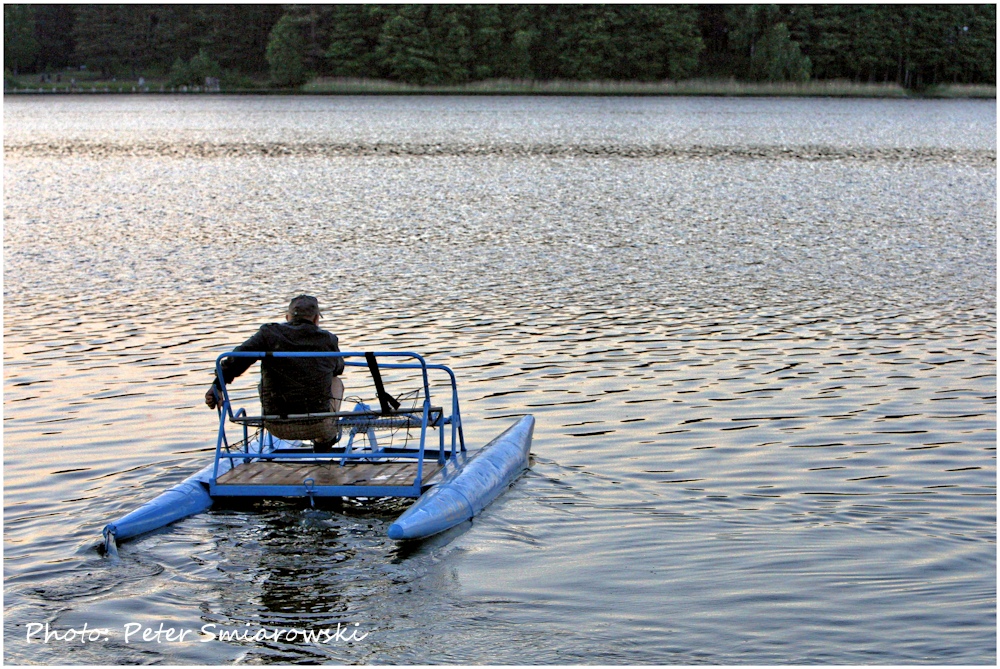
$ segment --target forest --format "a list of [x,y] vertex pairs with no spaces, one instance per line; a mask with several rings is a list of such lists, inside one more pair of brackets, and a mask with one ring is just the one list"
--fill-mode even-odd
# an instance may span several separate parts
[[105,78],[159,78],[173,86],[202,84],[210,76],[231,88],[296,87],[320,76],[377,79],[423,85],[457,84],[488,80],[655,81],[701,78],[758,82],[828,80],[896,84],[912,91],[940,84],[996,84],[996,5],[625,5],[613,4],[547,5],[441,4],[419,5],[4,5],[5,81],[19,76],[55,74],[71,70]]

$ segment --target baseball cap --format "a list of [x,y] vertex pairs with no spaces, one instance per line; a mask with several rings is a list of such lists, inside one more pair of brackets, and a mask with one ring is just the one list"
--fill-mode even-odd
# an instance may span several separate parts
[[288,314],[294,319],[301,319],[310,320],[319,315],[320,315],[318,300],[313,296],[302,294],[292,299],[288,308]]

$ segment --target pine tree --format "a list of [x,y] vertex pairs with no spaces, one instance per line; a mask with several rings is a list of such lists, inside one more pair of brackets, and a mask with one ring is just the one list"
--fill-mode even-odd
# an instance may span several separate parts
[[266,48],[266,57],[270,67],[271,79],[275,85],[283,87],[298,86],[306,82],[306,73],[304,65],[305,43],[297,21],[286,13],[275,25],[271,32],[271,36]]
[[543,59],[541,29],[536,19],[539,12],[538,6],[526,5],[504,5],[497,7],[497,12],[500,16],[500,21],[504,28],[501,50],[494,59],[496,76],[522,80],[527,80],[541,78],[541,70],[536,69],[536,65],[542,65]]
[[360,77],[367,76],[382,76],[377,60],[376,52],[379,36],[386,18],[384,10],[380,6],[366,5],[335,5],[333,9],[330,32],[330,40],[325,56],[330,73],[336,76]]
[[73,30],[75,45],[75,56],[83,64],[92,69],[100,71],[106,77],[120,66],[120,56],[117,41],[112,37],[118,29],[118,7],[111,5],[82,5],[78,8]]
[[565,5],[559,7],[557,14],[558,36],[556,40],[557,60],[560,78],[581,80],[613,79],[616,64],[620,59],[613,36],[617,21],[615,8],[605,5],[591,5],[581,6]]
[[39,50],[39,45],[34,33],[35,29],[34,8],[28,5],[8,5],[4,4],[4,66],[16,75],[31,68],[34,64]]
[[401,7],[384,23],[379,37],[376,55],[382,68],[390,79],[415,84],[436,84],[441,80],[438,65],[435,60],[435,48],[427,24],[427,7],[418,5],[406,5]]
[[469,8],[470,16],[470,40],[471,78],[478,81],[509,76],[504,64],[505,42],[505,33],[499,7],[495,5],[473,5]]
[[42,70],[52,70],[64,68],[73,64],[72,58],[74,47],[72,35],[72,29],[75,19],[76,5],[34,5],[33,9],[35,20],[35,36],[39,43],[38,60],[38,67]]
[[682,79],[691,75],[697,67],[700,55],[705,47],[698,29],[698,14],[693,6],[657,6],[648,10],[656,12],[652,21],[653,32],[659,36],[658,59],[663,65],[661,70],[655,74],[656,78]]
[[731,29],[729,40],[736,57],[738,75],[754,81],[782,81],[786,80],[803,81],[808,79],[811,65],[809,58],[802,53],[800,45],[792,39],[790,31],[782,19],[780,8],[776,5],[739,5],[727,7],[727,19]]

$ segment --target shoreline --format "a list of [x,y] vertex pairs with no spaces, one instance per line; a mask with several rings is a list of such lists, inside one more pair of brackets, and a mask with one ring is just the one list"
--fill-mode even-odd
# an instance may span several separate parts
[[839,80],[798,83],[784,82],[758,83],[729,80],[692,80],[676,82],[628,82],[518,81],[498,80],[455,85],[423,86],[379,80],[330,78],[318,78],[296,89],[267,88],[171,87],[161,84],[139,86],[130,82],[97,82],[73,85],[51,84],[34,87],[5,88],[4,95],[99,95],[103,94],[128,95],[295,95],[318,96],[365,95],[475,96],[662,97],[809,97],[919,99],[996,99],[996,87],[987,85],[954,85],[934,86],[922,91],[907,90],[895,84],[864,84]]

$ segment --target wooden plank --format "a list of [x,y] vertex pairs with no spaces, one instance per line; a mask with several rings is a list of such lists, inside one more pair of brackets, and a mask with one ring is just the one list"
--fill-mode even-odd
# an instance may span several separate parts
[[[301,485],[305,479],[312,478],[317,486],[364,486],[368,485],[391,486],[411,486],[416,476],[417,462],[373,463],[351,463],[341,467],[335,462],[324,464],[313,462],[302,463],[274,461],[245,463],[219,476],[218,485]],[[423,477],[424,483],[442,467],[435,460],[424,460]]]
[[[374,481],[383,482],[395,479],[400,473],[409,471],[407,463],[399,463],[399,464],[387,466],[373,471],[370,478]],[[415,467],[414,470],[410,475],[411,480],[415,475]],[[384,483],[387,485],[394,485],[390,483]]]

